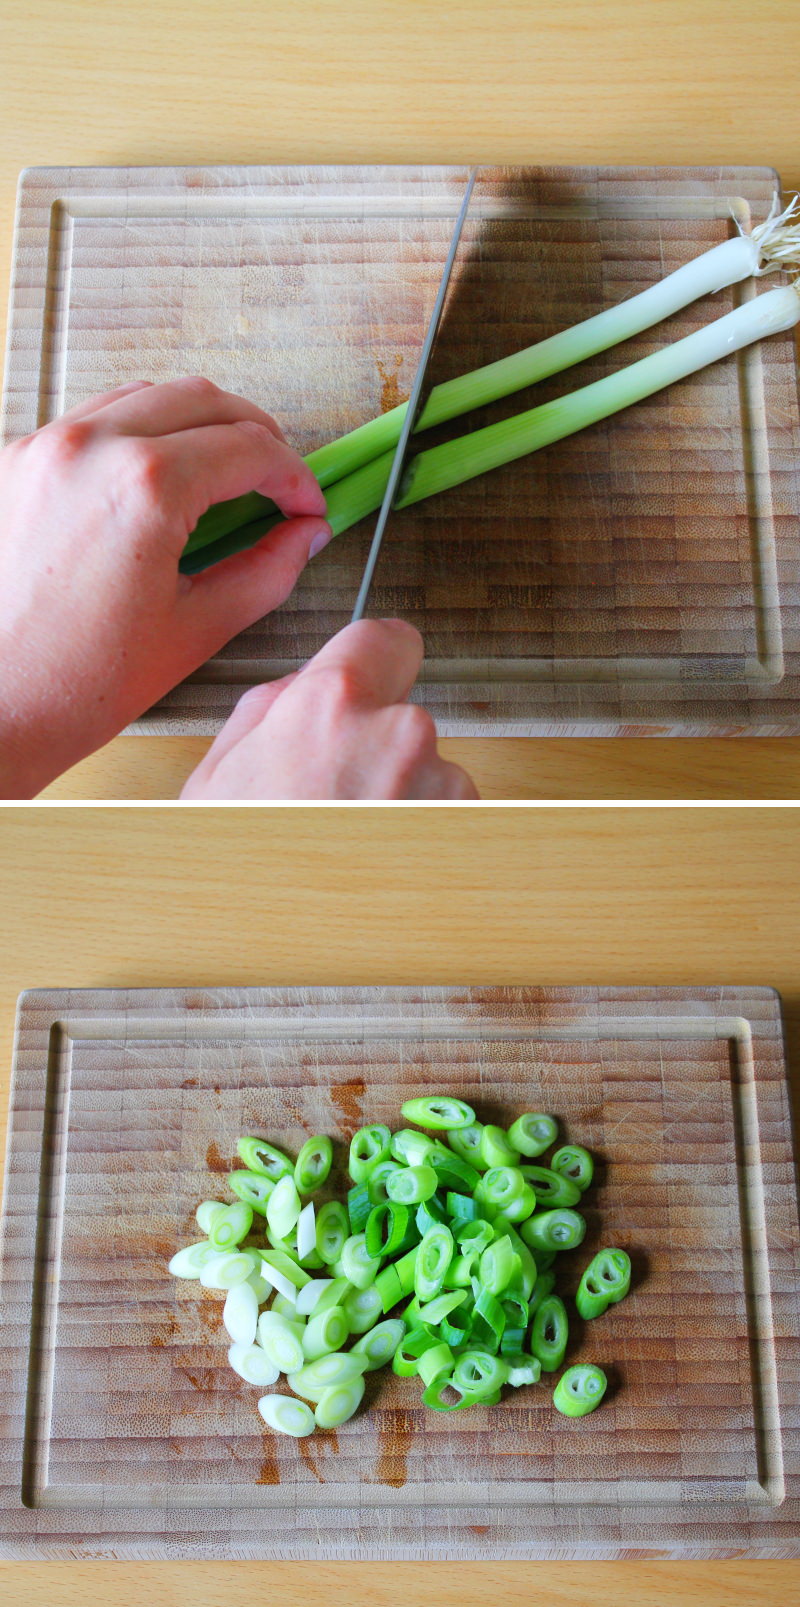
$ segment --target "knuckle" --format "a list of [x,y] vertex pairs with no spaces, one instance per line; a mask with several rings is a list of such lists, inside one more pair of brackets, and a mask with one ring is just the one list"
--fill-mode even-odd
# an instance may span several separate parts
[[331,713],[334,717],[364,703],[366,696],[366,687],[363,679],[354,665],[348,664],[341,664],[324,671],[324,699]]
[[203,400],[212,400],[222,394],[220,387],[204,375],[189,375],[177,382],[183,389]]
[[408,751],[419,757],[436,748],[437,734],[433,719],[423,708],[415,704],[405,704],[398,707],[395,713],[395,739]]
[[82,421],[70,421],[43,428],[30,438],[30,442],[38,458],[52,471],[68,468],[86,451],[92,432],[92,426]]
[[154,440],[147,438],[139,438],[127,437],[122,443],[122,454],[125,477],[129,486],[149,501],[157,500],[163,492],[166,472],[164,460]]

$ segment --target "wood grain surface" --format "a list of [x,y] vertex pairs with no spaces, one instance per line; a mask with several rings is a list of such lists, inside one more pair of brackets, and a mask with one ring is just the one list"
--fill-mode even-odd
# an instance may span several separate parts
[[[795,7],[773,0],[757,13],[742,0],[725,8],[676,0],[645,8],[611,0],[599,22],[596,8],[581,0],[561,5],[501,0],[488,30],[484,6],[461,0],[446,11],[424,0],[413,6],[415,27],[408,28],[409,7],[390,0],[333,8],[308,0],[266,20],[256,0],[237,8],[237,28],[229,28],[217,1],[135,6],[128,0],[103,13],[87,0],[60,5],[44,0],[29,6],[9,0],[1,22],[8,63],[0,119],[0,231],[7,244],[0,271],[7,275],[16,177],[24,165],[61,163],[460,160],[563,162],[768,162],[781,170],[787,189],[800,184],[797,156],[798,109],[787,64],[796,55],[800,25]],[[488,796],[693,796],[698,773],[700,796],[797,796],[800,791],[800,744],[736,744],[714,761],[684,748],[664,753],[636,740],[615,743],[598,754],[585,742],[578,753],[540,743],[537,753],[473,739],[468,746]],[[61,797],[111,796],[138,762],[121,738],[87,771],[82,766],[60,784]],[[131,778],[132,796],[170,797],[196,749],[184,739],[155,750]],[[447,73],[438,70],[446,37]]]
[[[793,1423],[800,1347],[800,1238],[779,999],[768,988],[414,988],[37,989],[23,994],[18,1018],[2,1262],[0,1554],[12,1558],[352,1557],[441,1558],[800,1555],[800,1436]],[[259,1132],[293,1155],[314,1131],[334,1138],[334,1198],[342,1194],[347,1143],[361,1124],[397,1125],[402,1102],[421,1089],[467,1099],[481,1118],[507,1125],[525,1109],[548,1110],[559,1120],[559,1140],[583,1141],[597,1158],[596,1180],[582,1202],[588,1233],[580,1251],[559,1259],[558,1289],[569,1305],[586,1259],[610,1241],[631,1254],[634,1296],[606,1321],[584,1325],[572,1314],[567,1364],[579,1359],[608,1367],[611,1388],[603,1409],[577,1429],[551,1410],[551,1381],[460,1418],[431,1418],[420,1402],[418,1383],[383,1372],[372,1381],[363,1409],[342,1430],[298,1446],[263,1428],[250,1390],[229,1372],[219,1296],[166,1275],[168,1258],[198,1235],[193,1213],[201,1199],[230,1197],[225,1183],[241,1132]]]
[[[550,984],[654,981],[664,985],[704,984],[716,977],[777,986],[783,995],[795,1109],[800,1083],[800,851],[794,812],[782,810],[556,810],[450,815],[423,811],[153,811],[50,812],[10,809],[0,815],[0,900],[10,915],[0,938],[0,1062],[6,1096],[16,993],[57,977],[63,986],[331,983],[454,982],[465,976],[488,983],[524,983],[533,974]],[[541,1563],[536,1580],[551,1600],[582,1607],[589,1594],[605,1607],[624,1601],[731,1607],[775,1588],[787,1602],[797,1600],[800,1575],[794,1564],[608,1564],[601,1567]],[[505,1601],[529,1600],[530,1575],[519,1566],[427,1570],[273,1565],[269,1579],[293,1602],[424,1602],[442,1582],[445,1602],[477,1603],[489,1589]],[[222,1590],[238,1605],[259,1576],[252,1568],[104,1567],[0,1567],[0,1581],[12,1603],[51,1601],[55,1578],[63,1601],[98,1600],[102,1590],[127,1603],[146,1578],[155,1603],[216,1602]]]

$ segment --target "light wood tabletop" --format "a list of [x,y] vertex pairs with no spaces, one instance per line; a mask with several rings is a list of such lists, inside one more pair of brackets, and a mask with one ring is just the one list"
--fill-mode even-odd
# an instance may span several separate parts
[[[233,16],[220,0],[122,0],[110,9],[86,0],[5,0],[0,21],[4,82],[0,111],[0,307],[6,303],[16,181],[23,166],[72,165],[405,161],[562,163],[769,163],[777,168],[787,189],[800,187],[797,138],[800,122],[791,64],[800,45],[800,14],[787,0],[731,0],[725,8],[706,0],[666,0],[643,6],[616,0],[598,8],[591,0],[498,0],[489,15],[480,0],[410,0],[298,1],[284,8],[243,0]],[[484,798],[780,798],[800,796],[800,738],[777,740],[466,740],[446,743],[446,752],[473,771]],[[203,739],[121,737],[48,789],[50,799],[173,798],[207,744]]]
[[[625,810],[616,808],[479,811],[374,810],[10,810],[0,811],[0,1106],[6,1111],[15,999],[22,988],[307,983],[759,984],[776,986],[783,995],[795,1099],[800,1088],[800,843],[794,811],[778,809]],[[800,1563],[666,1563],[637,1561],[610,1564],[536,1564],[537,1593],[563,1604],[663,1603],[717,1607],[763,1598],[768,1584],[787,1602],[800,1600]],[[528,1564],[441,1566],[271,1564],[268,1589],[287,1603],[447,1604],[531,1600]],[[58,1601],[133,1601],[146,1580],[153,1604],[244,1602],[265,1578],[263,1565],[73,1563],[0,1566],[0,1588],[10,1606]]]

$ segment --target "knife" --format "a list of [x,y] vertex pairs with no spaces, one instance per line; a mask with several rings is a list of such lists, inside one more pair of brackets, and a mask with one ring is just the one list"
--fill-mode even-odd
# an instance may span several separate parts
[[359,591],[351,619],[351,624],[362,618],[366,607],[387,521],[405,463],[407,450],[419,413],[426,370],[440,321],[452,268],[477,175],[477,168],[472,168],[456,221],[407,406],[402,428],[396,449]]

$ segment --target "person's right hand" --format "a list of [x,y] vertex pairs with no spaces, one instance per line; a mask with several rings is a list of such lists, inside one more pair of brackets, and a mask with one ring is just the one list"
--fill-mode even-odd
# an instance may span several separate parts
[[418,631],[400,620],[361,621],[340,631],[303,669],[275,682],[258,686],[245,693],[204,759],[183,787],[182,800],[429,800],[474,801],[480,797],[466,771],[439,756],[434,722],[422,708],[407,701],[422,662],[424,647]]

